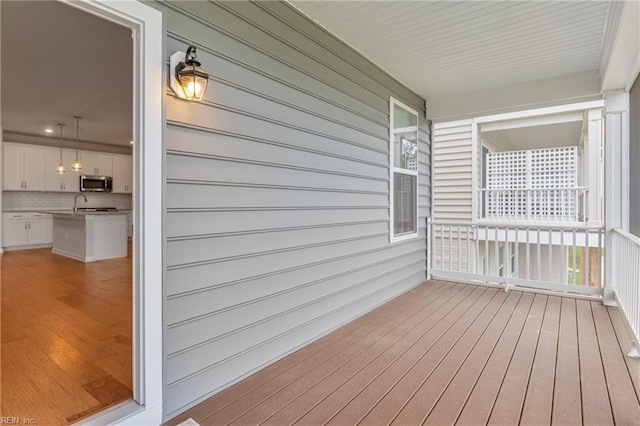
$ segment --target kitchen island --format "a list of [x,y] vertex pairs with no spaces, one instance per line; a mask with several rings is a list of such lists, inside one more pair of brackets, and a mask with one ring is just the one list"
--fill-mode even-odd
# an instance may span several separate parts
[[127,257],[127,214],[119,212],[84,212],[63,211],[59,212],[49,212],[53,219],[53,245],[52,252],[64,256],[86,262],[123,257]]

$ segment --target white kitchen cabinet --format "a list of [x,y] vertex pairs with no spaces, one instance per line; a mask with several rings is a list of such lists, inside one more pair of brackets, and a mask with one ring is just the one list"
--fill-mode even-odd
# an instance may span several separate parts
[[87,175],[93,175],[112,176],[113,172],[112,155],[85,151],[80,152],[80,158],[83,168],[82,174]]
[[133,165],[131,156],[121,155],[113,155],[113,193],[132,193],[132,173]]
[[29,246],[40,246],[52,244],[53,240],[52,231],[52,216],[44,213],[30,212],[13,212],[2,214],[3,220],[2,245],[6,249],[17,248],[29,248]]
[[19,144],[3,143],[3,190],[33,191],[40,191],[44,190],[44,160],[45,148]]
[[79,176],[84,172],[75,172],[70,169],[76,157],[76,150],[63,149],[62,154],[62,160],[67,172],[63,174],[57,174],[56,169],[60,161],[60,149],[45,149],[44,155],[45,191],[79,192]]
[[75,214],[68,212],[53,212],[54,231],[52,252],[64,256],[86,262],[92,262],[98,260],[125,257],[127,256],[126,215],[122,213],[90,214]]

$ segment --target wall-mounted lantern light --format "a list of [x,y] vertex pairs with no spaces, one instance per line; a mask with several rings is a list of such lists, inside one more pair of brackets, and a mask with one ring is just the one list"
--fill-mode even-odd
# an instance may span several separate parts
[[199,101],[203,99],[206,91],[209,76],[201,67],[201,63],[196,60],[196,48],[190,45],[185,54],[179,51],[170,56],[170,86],[179,98],[195,101]]

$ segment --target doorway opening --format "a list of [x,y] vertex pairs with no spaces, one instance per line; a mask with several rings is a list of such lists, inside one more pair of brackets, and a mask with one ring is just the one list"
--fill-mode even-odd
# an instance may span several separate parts
[[[134,42],[132,29],[61,2],[2,2],[2,124],[3,128],[2,259],[0,292],[2,299],[2,386],[1,415],[42,424],[69,424],[135,398],[134,359],[134,271],[138,269],[133,223],[137,223],[134,198],[135,155],[136,128],[134,117]],[[114,182],[113,193],[82,191],[80,175],[110,176]],[[71,171],[71,158],[81,160],[82,172]],[[54,173],[58,160],[66,166],[65,174]],[[117,211],[73,211],[74,207]],[[73,116],[82,116],[79,126]],[[57,124],[64,124],[60,136]],[[20,187],[11,186],[14,181],[20,181]]]

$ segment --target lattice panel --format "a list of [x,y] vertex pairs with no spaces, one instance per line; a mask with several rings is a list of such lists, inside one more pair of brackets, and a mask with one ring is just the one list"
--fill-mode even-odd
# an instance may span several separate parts
[[554,188],[573,188],[577,186],[577,172],[576,167],[577,151],[577,147],[565,147],[561,148],[547,149],[530,151],[530,168],[531,182],[530,187],[543,189]]
[[560,220],[577,220],[577,208],[579,193],[577,177],[577,146],[523,151],[489,153],[487,159],[487,186],[484,196],[487,217],[497,219]]
[[515,151],[511,152],[489,153],[488,157],[487,178],[487,189],[519,189],[527,187],[527,151]]

